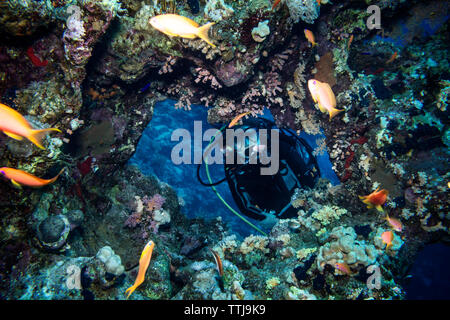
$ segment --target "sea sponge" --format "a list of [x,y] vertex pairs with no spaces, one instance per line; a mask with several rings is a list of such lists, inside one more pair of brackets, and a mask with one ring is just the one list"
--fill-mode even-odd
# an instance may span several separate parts
[[171,217],[168,211],[163,209],[158,209],[160,210],[155,210],[153,213],[153,219],[159,227],[159,225],[162,225],[168,223],[170,223],[171,219]]
[[260,21],[257,27],[253,28],[251,32],[253,40],[254,40],[257,42],[263,42],[265,39],[270,33],[270,29],[268,24],[269,22],[269,20],[264,20],[266,21]]
[[112,274],[116,276],[120,276],[125,270],[123,265],[122,265],[120,256],[116,255],[110,246],[105,246],[99,250],[96,256],[97,259],[103,263],[105,267],[105,271]]

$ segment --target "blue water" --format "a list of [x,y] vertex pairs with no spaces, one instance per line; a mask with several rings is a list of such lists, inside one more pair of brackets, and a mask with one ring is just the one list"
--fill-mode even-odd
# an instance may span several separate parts
[[[207,107],[200,105],[192,105],[192,110],[188,111],[180,109],[175,109],[174,105],[177,101],[171,100],[156,103],[152,120],[144,132],[138,144],[136,152],[129,161],[129,165],[137,165],[144,174],[156,176],[160,181],[165,182],[174,188],[185,204],[182,211],[190,218],[199,217],[211,219],[221,216],[224,222],[230,225],[233,231],[244,236],[257,233],[229,210],[219,199],[210,187],[202,186],[197,180],[197,164],[183,164],[175,165],[171,159],[172,150],[181,140],[171,141],[172,132],[176,129],[186,129],[191,133],[192,163],[194,159],[194,139],[196,132],[194,132],[194,121],[201,121],[203,134],[207,129],[214,128],[207,121]],[[339,180],[331,168],[331,164],[328,154],[325,152],[317,157],[322,177],[329,179],[334,185],[338,184]],[[240,211],[235,204],[226,181],[216,187],[217,191],[232,208],[238,212]],[[222,179],[224,175],[223,165],[214,164],[209,166],[213,182]],[[308,135],[302,132],[300,136],[306,140],[312,147],[316,148],[316,140],[324,135]],[[264,223],[248,218],[247,219],[266,232],[270,231],[271,223],[267,221]],[[203,164],[201,172],[202,180],[207,182]],[[264,117],[273,120],[270,112],[266,111]],[[208,142],[204,141],[200,152],[206,148]]]
[[450,257],[450,246],[440,243],[425,246],[419,253],[409,273],[412,276],[410,281],[404,287],[406,294],[406,299],[411,300],[423,300],[446,299],[450,299],[450,275],[449,271]]

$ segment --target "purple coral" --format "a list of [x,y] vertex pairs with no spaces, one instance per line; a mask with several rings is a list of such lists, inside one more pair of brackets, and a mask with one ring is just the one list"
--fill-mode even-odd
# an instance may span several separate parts
[[149,198],[146,196],[144,196],[144,198],[142,200],[145,206],[149,211],[153,211],[160,210],[165,202],[166,199],[162,196],[159,194],[155,194],[155,195],[150,198]]
[[210,82],[211,88],[215,89],[216,90],[220,88],[222,88],[222,86],[217,80],[215,76],[211,74],[208,70],[201,68],[195,68],[195,72],[197,73],[197,78],[194,80],[196,84],[197,83],[201,82],[207,84],[205,83]]
[[127,219],[124,224],[126,227],[135,228],[141,221],[141,214],[139,213],[132,213]]

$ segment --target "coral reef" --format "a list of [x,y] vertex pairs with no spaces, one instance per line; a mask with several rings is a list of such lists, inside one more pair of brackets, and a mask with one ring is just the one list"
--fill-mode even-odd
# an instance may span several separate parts
[[[8,1],[0,4],[0,101],[20,113],[34,129],[57,128],[61,131],[43,138],[44,151],[17,135],[0,133],[0,167],[12,167],[47,179],[65,167],[65,171],[56,182],[39,189],[14,189],[8,181],[0,181],[0,299],[125,299],[125,290],[132,285],[139,271],[140,250],[150,238],[156,246],[144,281],[131,297],[135,299],[276,299],[299,300],[332,299],[404,299],[403,281],[418,250],[429,243],[450,240],[449,169],[450,132],[448,119],[450,86],[448,54],[448,3],[444,1],[372,1],[383,13],[382,29],[367,28],[367,0],[283,0],[277,3],[267,0],[234,1],[226,0],[186,1],[86,0]],[[313,156],[327,156],[340,183],[335,185],[322,178],[311,188],[297,188],[290,199],[296,215],[274,221],[266,235],[237,233],[212,211],[204,215],[211,219],[194,217],[204,210],[200,199],[198,212],[186,212],[182,192],[129,163],[159,101],[173,98],[179,115],[206,106],[210,125],[222,125],[244,112],[255,118],[269,109],[279,128],[289,128],[300,134],[316,135]],[[198,38],[169,36],[150,26],[149,19],[164,12],[185,16],[200,26],[214,22],[208,34],[215,47]],[[307,87],[311,78],[329,84],[336,99],[336,108],[346,111],[331,119],[319,110]],[[380,210],[368,209],[358,196],[368,195],[379,187],[390,191]],[[382,276],[381,288],[372,289],[366,284],[372,268],[378,268]],[[316,45],[303,36],[305,27],[314,34]],[[387,218],[394,218],[403,228],[396,230]],[[160,136],[145,139],[170,139],[170,131]],[[217,265],[212,250],[221,259],[223,271]],[[385,234],[393,237],[387,246]]]

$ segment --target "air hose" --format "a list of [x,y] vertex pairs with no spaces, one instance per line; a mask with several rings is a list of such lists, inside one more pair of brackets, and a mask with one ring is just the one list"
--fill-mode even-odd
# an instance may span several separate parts
[[[249,221],[235,210],[227,203],[219,193],[215,187],[216,184],[213,183],[211,178],[210,176],[207,158],[204,157],[207,177],[211,187],[218,197],[227,208],[234,214],[255,230],[266,236],[268,236],[267,234]],[[226,127],[226,125],[225,125],[212,137],[206,149],[207,151],[214,141],[217,135],[223,131]]]

